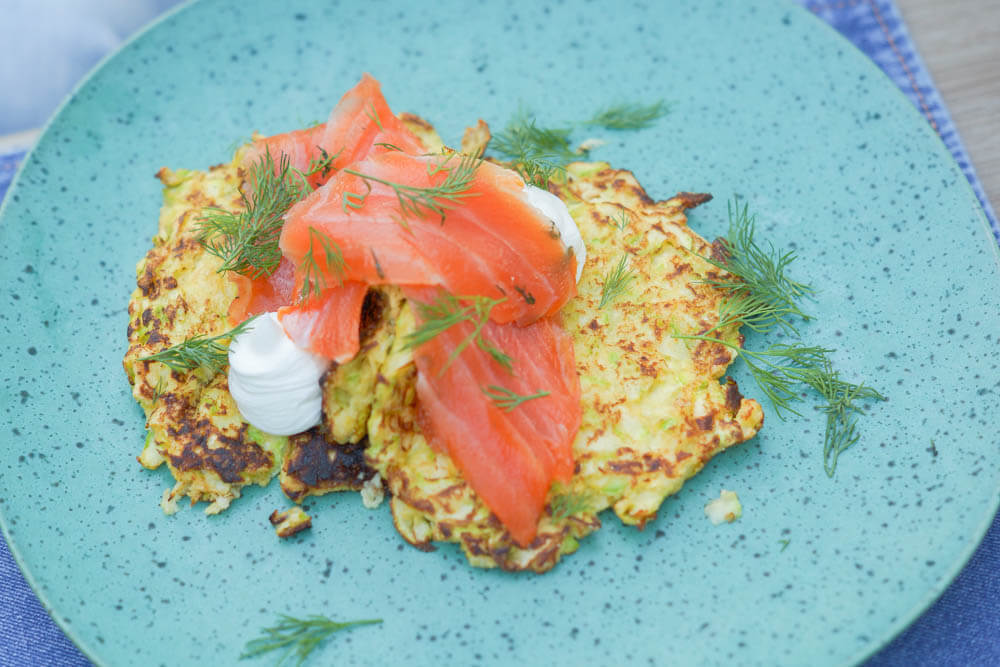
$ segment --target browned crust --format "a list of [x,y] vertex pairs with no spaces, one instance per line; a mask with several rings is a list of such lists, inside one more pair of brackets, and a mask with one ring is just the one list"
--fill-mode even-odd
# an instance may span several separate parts
[[295,508],[291,508],[282,512],[275,510],[269,516],[269,522],[275,527],[278,538],[287,538],[311,528],[311,517],[306,516],[304,520],[298,519],[302,515],[296,513]]
[[707,193],[696,193],[683,191],[677,193],[673,199],[679,202],[685,210],[691,209],[712,200],[713,196]]
[[320,495],[336,491],[359,491],[375,473],[365,462],[364,451],[368,443],[367,438],[352,444],[329,443],[321,428],[315,427],[306,432],[290,437],[287,454],[280,474],[280,485],[287,497],[297,503],[311,495]]

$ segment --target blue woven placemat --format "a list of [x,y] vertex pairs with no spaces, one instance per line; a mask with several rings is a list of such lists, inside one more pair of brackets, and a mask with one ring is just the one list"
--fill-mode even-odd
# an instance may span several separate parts
[[[939,600],[902,634],[866,663],[866,667],[1000,665],[1000,575],[1000,514],[970,562]],[[897,84],[940,135],[969,180],[984,209],[996,238],[1000,241],[1000,226],[977,178],[952,121],[928,73],[915,50],[896,7],[888,0],[839,0],[831,3],[800,0],[801,4],[831,25],[870,57]],[[12,558],[5,542],[0,538],[0,667],[31,665],[85,666],[91,664],[55,625],[30,588]],[[0,202],[25,154],[24,150],[0,155]]]

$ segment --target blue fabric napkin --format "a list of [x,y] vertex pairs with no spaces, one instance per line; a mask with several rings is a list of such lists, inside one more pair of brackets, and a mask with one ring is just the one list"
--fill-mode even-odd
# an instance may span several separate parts
[[[940,599],[899,637],[865,663],[866,667],[1000,665],[1000,576],[1000,514],[969,563]],[[968,159],[954,126],[924,66],[914,48],[896,7],[890,0],[838,0],[831,2],[798,1],[843,34],[892,78],[937,131],[965,173],[980,200],[999,242],[1000,226]],[[31,590],[13,560],[5,542],[0,539],[0,667],[27,665],[87,666],[91,664],[53,622]],[[0,155],[0,202],[26,152],[22,150]]]

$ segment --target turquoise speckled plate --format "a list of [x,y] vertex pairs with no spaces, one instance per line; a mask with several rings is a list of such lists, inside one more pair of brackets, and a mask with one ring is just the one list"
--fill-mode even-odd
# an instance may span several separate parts
[[[805,11],[777,2],[681,2],[610,13],[592,3],[425,3],[423,9],[355,2],[204,1],[175,12],[105,63],[67,103],[45,132],[7,201],[0,226],[0,386],[4,446],[0,452],[0,512],[8,541],[40,597],[72,639],[98,664],[228,664],[277,612],[385,619],[383,624],[347,632],[325,647],[317,664],[755,664],[846,664],[872,653],[922,611],[955,575],[978,542],[998,505],[998,453],[995,421],[1000,303],[997,250],[965,180],[927,124],[869,61]],[[863,420],[863,436],[830,481],[821,467],[822,416],[782,421],[770,416],[760,437],[719,457],[679,493],[644,532],[622,528],[614,517],[556,569],[543,577],[471,569],[455,547],[424,554],[401,543],[386,507],[367,512],[353,493],[311,500],[314,530],[288,542],[277,541],[265,517],[285,502],[276,486],[250,490],[223,515],[207,518],[195,509],[164,517],[157,504],[170,475],[142,470],[134,461],[144,438],[142,413],[132,401],[121,366],[133,270],[153,234],[161,194],[153,173],[161,166],[202,168],[227,159],[227,147],[254,129],[273,133],[320,119],[363,70],[378,76],[394,109],[422,113],[453,143],[479,117],[501,126],[523,101],[546,123],[577,119],[618,100],[672,100],[673,113],[643,133],[599,133],[612,141],[594,155],[633,170],[657,199],[681,190],[713,192],[717,199],[692,213],[691,224],[708,238],[726,231],[725,200],[739,194],[761,215],[760,231],[778,246],[798,249],[797,277],[818,286],[806,339],[832,348],[845,375],[873,383],[890,397]],[[711,526],[701,507],[723,487],[739,491],[745,515],[733,525]],[[748,377],[736,372],[746,394],[758,393]]]

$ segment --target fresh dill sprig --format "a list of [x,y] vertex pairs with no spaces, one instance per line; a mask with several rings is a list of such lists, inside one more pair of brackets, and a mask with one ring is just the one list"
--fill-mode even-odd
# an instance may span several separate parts
[[550,391],[539,391],[533,394],[527,395],[521,395],[507,388],[497,385],[490,385],[487,387],[483,387],[482,390],[497,407],[506,412],[510,412],[525,402],[529,400],[540,398],[550,395]]
[[787,267],[796,259],[792,251],[778,253],[770,244],[766,250],[755,241],[756,216],[749,215],[746,203],[742,208],[735,201],[727,204],[729,220],[729,230],[726,238],[721,240],[723,248],[723,259],[702,256],[706,261],[732,275],[732,279],[706,280],[705,283],[728,292],[720,310],[720,321],[713,330],[739,323],[761,333],[766,333],[776,325],[790,333],[797,333],[792,317],[807,321],[811,318],[798,307],[797,300],[813,291],[810,286],[793,280],[786,275]]
[[735,351],[743,360],[758,386],[774,407],[776,415],[783,419],[782,410],[802,416],[791,404],[801,400],[800,390],[803,385],[813,389],[827,402],[818,408],[828,416],[824,437],[824,467],[829,477],[833,476],[839,455],[859,440],[856,416],[864,413],[855,401],[870,400],[885,400],[884,396],[872,388],[843,381],[833,367],[828,355],[834,351],[825,348],[795,344],[776,343],[764,350],[751,350],[712,336],[673,334],[677,339],[702,340],[723,345]]
[[251,196],[241,190],[242,212],[234,213],[215,207],[207,207],[198,221],[198,239],[207,252],[220,258],[223,262],[218,271],[232,271],[254,279],[271,274],[276,270],[282,256],[278,243],[283,222],[283,217],[290,207],[312,191],[301,172],[291,167],[287,155],[281,154],[277,167],[268,149],[256,164],[250,167]]
[[503,130],[493,137],[492,149],[511,160],[519,161],[525,158],[545,158],[551,160],[571,160],[577,157],[570,147],[569,138],[572,131],[572,127],[550,128],[539,127],[531,114],[522,108],[511,120]]
[[626,211],[625,207],[620,207],[620,216],[616,218],[614,224],[615,228],[620,231],[624,231],[631,223],[631,219]]
[[151,404],[155,404],[161,397],[165,393],[164,378],[162,374],[158,379],[157,383],[153,391],[153,395],[151,399]]
[[688,335],[674,334],[675,339],[702,340],[722,345],[736,352],[743,360],[758,386],[771,403],[778,417],[783,419],[782,410],[801,416],[792,404],[801,400],[798,388],[803,374],[820,373],[829,362],[828,355],[832,350],[816,346],[808,346],[797,343],[792,344],[776,343],[763,350],[752,350],[722,339],[706,335]]
[[541,158],[525,158],[514,163],[514,170],[521,176],[525,183],[543,189],[547,189],[549,181],[557,174],[565,171],[563,166]]
[[601,299],[598,307],[602,308],[613,301],[627,290],[629,284],[635,277],[635,273],[628,266],[628,255],[623,255],[617,265],[608,274],[603,282]]
[[469,321],[473,322],[473,329],[455,348],[438,374],[443,374],[451,364],[469,344],[474,342],[478,347],[511,372],[513,367],[513,359],[483,338],[482,331],[494,306],[506,301],[506,297],[499,299],[492,299],[482,296],[458,297],[444,292],[431,303],[415,302],[422,321],[419,327],[406,336],[406,348],[413,348],[429,341],[439,334],[462,322]]
[[540,127],[531,113],[523,108],[519,109],[503,130],[492,137],[490,147],[529,183],[544,189],[556,174],[565,172],[565,165],[581,158],[581,153],[587,153],[589,149],[585,142],[577,152],[571,148],[570,137],[576,127],[596,126],[618,130],[636,130],[651,126],[653,122],[669,112],[669,106],[661,100],[651,104],[624,103],[608,107],[588,120],[559,127]]
[[857,416],[865,414],[859,402],[871,400],[886,400],[875,388],[843,381],[835,369],[829,356],[834,350],[798,343],[776,343],[763,350],[752,350],[710,334],[729,325],[745,325],[760,333],[766,333],[777,327],[788,333],[798,335],[793,318],[810,320],[797,306],[797,300],[812,292],[811,288],[788,277],[785,271],[795,258],[792,252],[779,253],[770,245],[765,251],[754,239],[755,217],[748,214],[748,207],[729,204],[730,229],[726,239],[722,239],[723,251],[720,258],[703,257],[706,261],[732,275],[733,279],[702,281],[728,293],[720,309],[719,324],[698,335],[673,334],[675,338],[708,341],[728,347],[742,358],[755,381],[771,403],[778,417],[783,418],[783,411],[801,415],[791,404],[802,399],[802,389],[811,389],[826,402],[818,407],[827,417],[824,439],[823,462],[828,476],[833,477],[839,455],[858,441]]
[[574,492],[573,491],[555,494],[550,503],[550,508],[551,518],[555,521],[559,521],[573,515],[587,511],[591,508],[593,499],[591,494],[586,492]]
[[223,341],[231,341],[246,331],[258,315],[249,318],[230,330],[216,336],[209,337],[198,335],[151,355],[141,357],[138,361],[159,361],[175,371],[188,372],[197,368],[204,368],[213,375],[220,372],[228,362],[228,345],[224,345]]
[[447,210],[457,206],[466,198],[480,194],[469,191],[482,160],[472,156],[462,156],[458,164],[448,166],[453,156],[448,156],[440,163],[428,165],[428,174],[433,175],[439,171],[447,171],[447,177],[438,185],[430,187],[420,187],[394,182],[346,168],[344,172],[357,176],[362,179],[368,189],[364,194],[344,192],[343,208],[361,208],[371,190],[373,182],[382,184],[392,188],[397,197],[403,219],[410,215],[421,218],[430,213],[437,215],[443,223]]
[[670,107],[662,99],[652,104],[625,103],[611,106],[596,114],[590,119],[584,122],[585,125],[603,127],[607,129],[624,130],[635,130],[648,128],[658,119],[664,116],[670,111]]
[[384,128],[378,114],[373,102],[370,99],[367,103],[365,110],[365,114],[375,123],[380,130],[384,131]]
[[382,619],[373,619],[339,622],[320,615],[313,615],[303,619],[281,614],[277,624],[263,629],[262,635],[248,642],[240,655],[240,659],[253,658],[274,651],[284,651],[276,664],[282,665],[293,659],[295,665],[302,665],[315,649],[337,632],[361,626],[377,624],[381,623]]
[[571,128],[540,128],[527,111],[521,109],[502,131],[492,138],[491,148],[512,164],[513,168],[520,174],[525,182],[544,189],[555,174],[564,170],[564,165],[577,157],[570,147],[569,140]]
[[318,244],[323,252],[324,263],[327,271],[333,271],[337,276],[338,284],[342,285],[344,273],[347,266],[342,253],[337,243],[326,234],[311,226],[309,226],[309,247],[299,265],[298,270],[303,276],[303,282],[300,293],[300,300],[306,300],[312,294],[318,297],[327,286],[325,274],[320,268],[315,255],[314,242]]
[[822,367],[794,369],[790,372],[800,382],[810,387],[826,400],[826,404],[820,407],[820,411],[826,414],[827,422],[824,439],[824,467],[829,477],[833,477],[840,454],[853,445],[861,438],[857,430],[857,416],[864,413],[855,401],[874,400],[886,400],[884,396],[876,390],[863,384],[853,384],[842,380],[828,358],[824,358]]
[[790,539],[781,539],[777,542],[782,545],[780,552],[781,551],[782,552],[786,550],[790,543]]

